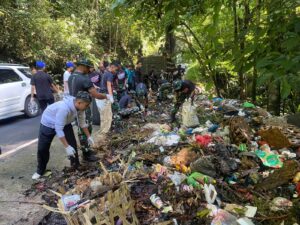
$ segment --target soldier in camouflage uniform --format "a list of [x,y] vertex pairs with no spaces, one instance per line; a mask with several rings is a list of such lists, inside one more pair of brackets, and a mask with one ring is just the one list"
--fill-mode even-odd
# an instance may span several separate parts
[[179,109],[186,99],[191,98],[193,100],[195,88],[195,84],[188,80],[176,80],[175,82],[174,80],[173,87],[175,92],[174,101],[174,105],[171,111],[171,115],[170,117],[171,123],[175,122],[176,120],[176,115],[179,110]]
[[171,93],[172,93],[172,86],[170,82],[169,84],[169,82],[165,80],[161,85],[159,89],[159,93],[157,101],[158,100],[160,102],[166,100],[168,95]]

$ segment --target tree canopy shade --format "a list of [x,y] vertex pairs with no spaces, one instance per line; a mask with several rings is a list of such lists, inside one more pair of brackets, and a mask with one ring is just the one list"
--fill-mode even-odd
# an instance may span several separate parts
[[45,59],[52,68],[61,68],[64,61],[74,59],[80,55],[87,55],[97,61],[105,53],[109,53],[113,58],[117,58],[126,63],[132,62],[150,49],[156,46],[155,51],[168,57],[179,63],[185,63],[189,65],[187,77],[205,84],[207,90],[213,89],[218,96],[244,99],[249,97],[254,103],[267,105],[271,111],[277,114],[287,109],[295,112],[300,102],[300,78],[299,74],[300,46],[300,13],[299,0],[224,0],[220,1],[202,0],[91,0],[84,1],[78,0],[1,0],[0,5],[0,57],[4,60],[10,58],[18,61],[27,62],[37,59]]
[[95,60],[105,52],[109,52],[123,59],[131,59],[135,54],[141,43],[138,27],[127,23],[125,15],[122,20],[116,18],[111,10],[111,1],[88,1],[72,0],[68,1],[52,0],[5,0],[0,2],[0,24],[1,28],[0,39],[0,48],[2,60],[13,59],[13,60],[29,62],[36,59],[42,59],[48,62],[48,64],[54,68],[58,66],[61,67],[63,62],[74,59],[81,55],[87,55]]
[[[169,1],[159,0],[153,1],[141,0],[137,1],[129,0],[115,0],[115,7],[123,7],[135,9],[135,17],[141,20],[147,20],[146,27],[151,27],[152,31],[156,30],[155,34],[161,34],[171,25],[177,41],[175,56],[179,56],[184,62],[188,62],[193,66],[189,71],[192,78],[201,81],[205,81],[208,88],[214,86],[217,94],[225,97],[244,98],[251,97],[254,102],[258,101],[267,103],[270,110],[279,115],[281,103],[288,103],[292,111],[296,110],[295,106],[299,103],[300,80],[299,67],[300,40],[299,35],[300,28],[299,7],[299,1],[289,0],[285,1],[279,0],[245,0],[203,1],[183,0]],[[211,82],[206,82],[209,77]],[[268,96],[265,100],[263,96]]]

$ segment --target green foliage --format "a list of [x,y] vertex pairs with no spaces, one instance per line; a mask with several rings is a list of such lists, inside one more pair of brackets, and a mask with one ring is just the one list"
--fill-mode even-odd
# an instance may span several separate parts
[[[236,90],[238,89],[242,98],[252,95],[255,101],[256,95],[264,94],[258,91],[263,89],[267,92],[273,88],[272,84],[280,84],[280,97],[282,101],[293,94],[299,93],[299,36],[300,26],[297,8],[297,1],[290,0],[284,1],[279,0],[267,1],[256,0],[250,1],[233,0],[221,1],[151,1],[141,0],[135,1],[129,0],[115,1],[114,8],[127,7],[135,10],[135,18],[144,21],[144,30],[151,30],[150,35],[157,38],[161,37],[165,29],[171,24],[174,28],[177,39],[177,55],[191,65],[187,74],[188,78],[196,81],[205,80],[208,87],[213,82],[218,93],[230,97],[236,97]],[[222,83],[216,78],[220,71],[228,75],[227,80]],[[211,78],[207,83],[207,76]]]
[[202,77],[200,76],[199,75],[200,71],[200,67],[199,64],[195,63],[193,64],[191,64],[185,75],[187,79],[188,79],[195,82],[199,82],[201,80],[198,80]]
[[214,87],[217,95],[234,98],[239,97],[246,98],[251,96],[253,101],[260,99],[266,105],[265,97],[274,94],[273,89],[280,86],[280,90],[273,100],[277,98],[276,104],[290,101],[295,111],[300,103],[300,78],[299,74],[300,60],[300,18],[299,1],[291,0],[230,0],[218,1],[196,0],[80,0],[0,0],[0,59],[5,60],[12,59],[22,62],[28,62],[38,59],[43,59],[53,68],[62,68],[64,60],[74,60],[81,55],[90,56],[96,63],[104,53],[109,53],[111,58],[118,58],[126,63],[130,63],[141,55],[140,49],[144,48],[146,53],[164,53],[163,43],[168,39],[167,33],[172,33],[176,38],[175,58],[189,65],[187,78],[204,83],[207,89]]
[[112,12],[110,6],[111,2],[94,0],[87,1],[73,0],[68,1],[54,0],[20,0],[16,1],[0,1],[0,24],[1,28],[0,37],[0,58],[5,61],[12,59],[16,61],[28,63],[38,59],[42,59],[46,61],[50,68],[59,71],[67,60],[75,60],[80,56],[84,56],[89,57],[97,63],[104,52],[111,54],[113,58],[118,57],[123,60],[131,60],[141,44],[141,40],[138,26],[133,24],[130,26],[127,22],[130,17],[124,15],[128,12],[123,11],[124,17],[121,19],[116,18]]

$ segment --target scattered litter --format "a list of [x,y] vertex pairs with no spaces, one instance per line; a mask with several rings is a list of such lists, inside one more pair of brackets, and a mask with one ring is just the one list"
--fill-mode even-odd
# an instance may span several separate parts
[[180,139],[180,137],[179,135],[170,133],[171,134],[160,134],[153,137],[149,140],[148,139],[147,143],[154,144],[158,146],[172,146],[177,145]]
[[239,218],[237,221],[238,224],[241,225],[256,225],[251,221],[253,220],[248,219],[250,218],[244,217],[243,218]]
[[[176,129],[168,121],[172,105],[168,102],[157,105],[154,97],[150,101],[147,117],[147,122],[135,114],[126,119],[125,125],[111,132],[101,147],[95,149],[101,157],[102,162],[81,166],[77,171],[67,168],[61,172],[53,171],[50,177],[34,185],[25,195],[32,196],[36,193],[42,193],[50,211],[61,213],[69,225],[88,224],[146,225],[153,224],[165,225],[170,224],[250,225],[257,224],[268,224],[268,220],[286,224],[294,224],[298,217],[296,210],[300,194],[300,169],[299,165],[300,149],[300,130],[286,123],[285,119],[271,116],[267,111],[250,103],[232,99],[215,98],[211,100],[205,96],[195,96],[193,103],[186,101]],[[54,192],[46,192],[50,189]]]
[[75,206],[80,200],[80,195],[74,194],[76,195],[63,195],[61,199],[62,199],[63,204],[65,212],[66,211],[72,210],[70,209]]
[[260,130],[258,133],[260,137],[261,135],[262,140],[266,141],[270,146],[280,149],[280,148],[289,147],[291,144],[288,138],[281,132],[279,128],[273,127],[275,128],[270,128],[267,130]]
[[289,200],[285,198],[279,197],[275,197],[277,198],[274,198],[270,204],[270,209],[273,211],[283,211],[293,206],[293,203]]
[[163,207],[163,203],[159,196],[155,195],[157,194],[152,194],[154,195],[151,195],[150,200],[151,202],[156,208],[161,209]]
[[182,111],[182,125],[186,127],[195,127],[199,125],[199,122],[196,111],[196,108],[193,104],[192,106],[191,100],[190,100],[183,102]]

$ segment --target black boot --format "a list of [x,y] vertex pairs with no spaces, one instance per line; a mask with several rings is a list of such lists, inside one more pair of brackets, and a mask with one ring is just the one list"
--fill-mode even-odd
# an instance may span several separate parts
[[89,152],[83,152],[83,160],[86,161],[91,162],[95,162],[99,160],[99,158],[94,155],[96,154],[92,151],[87,151]]
[[80,164],[78,157],[69,157],[70,163],[72,168],[77,169],[79,168]]

